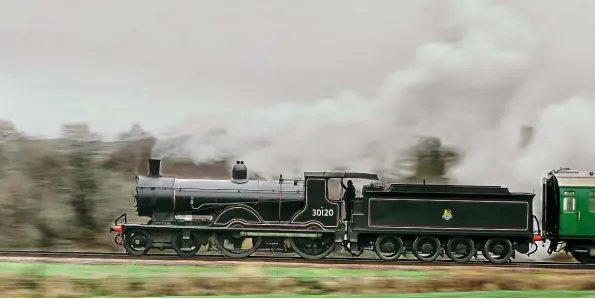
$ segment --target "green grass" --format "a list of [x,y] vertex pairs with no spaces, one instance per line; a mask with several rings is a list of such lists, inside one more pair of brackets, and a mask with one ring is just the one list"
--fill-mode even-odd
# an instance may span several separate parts
[[381,298],[413,298],[417,297],[430,298],[480,298],[509,298],[513,297],[518,298],[577,298],[581,297],[586,298],[591,298],[595,297],[595,291],[479,291],[475,292],[454,292],[432,293],[397,294],[339,294],[319,295],[285,294],[239,295],[235,295],[231,296],[227,295],[207,296],[208,298],[227,297],[249,298],[253,297],[274,298],[286,298],[290,297],[305,298],[312,297],[335,298],[360,298],[364,297]]
[[[558,281],[550,276],[545,278],[500,274],[478,276],[473,273],[459,273],[470,277],[475,275],[475,280],[461,280],[461,286],[455,290],[492,290],[471,292],[452,292],[452,275],[457,275],[457,271],[391,270],[373,270],[328,268],[245,266],[241,267],[142,265],[90,265],[76,264],[0,262],[0,274],[4,279],[0,281],[0,290],[4,289],[6,297],[37,297],[41,295],[80,296],[108,296],[113,293],[118,295],[125,294],[132,297],[211,294],[216,295],[207,297],[266,297],[270,298],[293,297],[461,297],[469,298],[476,297],[595,297],[595,291],[569,291],[576,290],[593,289],[592,276],[585,274],[573,276],[573,280]],[[506,289],[523,289],[523,281],[532,283],[526,287],[548,286],[554,289],[570,289],[567,291],[496,291],[495,288]],[[238,288],[247,278],[264,278]],[[445,290],[450,292],[436,293],[418,293],[408,294],[404,292],[438,291]],[[274,277],[292,277],[287,279],[266,279]],[[389,277],[380,279],[368,278],[380,276]],[[374,292],[387,292],[387,294],[369,294]],[[272,294],[257,294],[261,292],[268,292]],[[465,287],[465,282],[473,284]],[[431,276],[434,280],[425,280]],[[345,280],[338,277],[350,277]],[[547,281],[552,285],[544,285]]]
[[[148,277],[162,277],[167,276],[171,277],[224,276],[239,274],[237,267],[203,266],[184,266],[144,265],[93,265],[71,264],[31,263],[0,262],[0,274],[14,274],[31,273],[37,276],[64,276],[78,278],[123,277],[139,278]],[[402,270],[363,270],[359,269],[315,268],[265,267],[252,267],[248,266],[245,270],[249,276],[256,277],[260,276],[271,277],[286,277],[307,278],[351,276],[360,277],[384,276],[399,277],[425,277],[429,274],[437,274],[441,271]]]

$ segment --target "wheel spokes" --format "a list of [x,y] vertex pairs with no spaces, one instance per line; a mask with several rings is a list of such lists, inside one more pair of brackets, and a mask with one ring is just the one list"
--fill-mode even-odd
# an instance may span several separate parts
[[513,251],[513,247],[511,242],[509,240],[501,238],[493,238],[495,239],[490,239],[484,244],[483,254],[485,258],[494,263],[502,263],[508,261],[512,255]]
[[389,235],[385,235],[378,238],[375,243],[375,250],[378,257],[384,260],[391,261],[396,260],[402,255],[403,247],[403,241],[398,237]]
[[419,237],[414,241],[413,246],[413,253],[418,260],[428,262],[433,261],[437,258],[440,253],[441,246],[440,242],[437,238],[429,236],[425,236],[423,237]]
[[124,233],[123,245],[125,249],[128,253],[132,255],[139,256],[146,254],[149,250],[151,248],[152,242],[150,235],[145,232],[141,230],[135,230]]
[[463,263],[467,262],[474,256],[476,252],[474,242],[470,238],[464,237],[457,237],[450,239],[446,247],[446,253],[449,258],[454,261],[459,263]]

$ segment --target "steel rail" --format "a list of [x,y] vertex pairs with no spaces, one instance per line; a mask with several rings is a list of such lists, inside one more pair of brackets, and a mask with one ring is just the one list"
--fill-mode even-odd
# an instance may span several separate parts
[[421,262],[414,259],[400,259],[396,261],[389,262],[378,259],[371,258],[341,257],[332,257],[323,259],[313,260],[290,256],[266,255],[255,255],[244,258],[237,259],[225,257],[219,254],[210,254],[200,253],[193,258],[180,257],[174,254],[147,254],[143,256],[133,256],[123,252],[100,252],[66,251],[26,250],[0,250],[0,257],[38,257],[94,259],[122,259],[164,261],[170,260],[175,261],[187,260],[192,261],[228,261],[252,263],[265,263],[269,264],[282,263],[336,265],[352,266],[353,265],[402,266],[465,266],[535,268],[570,269],[582,269],[586,270],[595,269],[595,265],[586,265],[576,262],[516,261],[500,264],[494,264],[487,261],[479,260],[473,260],[466,263],[456,263],[450,260],[437,260],[433,262]]

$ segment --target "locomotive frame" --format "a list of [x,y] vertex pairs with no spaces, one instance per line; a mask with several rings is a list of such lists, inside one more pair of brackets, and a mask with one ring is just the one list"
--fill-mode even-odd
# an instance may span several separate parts
[[[175,178],[163,178],[155,169],[159,168],[158,161],[152,160],[150,164],[150,174],[146,177],[137,177],[136,200],[142,193],[152,196],[153,205],[169,212],[151,213],[153,219],[145,224],[135,224],[127,223],[125,214],[121,215],[115,222],[111,230],[122,234],[122,245],[131,255],[144,255],[151,248],[165,249],[173,248],[179,256],[193,256],[211,237],[218,250],[228,257],[239,258],[248,256],[256,251],[263,241],[286,252],[290,248],[301,257],[311,259],[327,257],[336,248],[335,244],[342,243],[346,224],[341,221],[341,202],[329,199],[327,195],[328,178],[345,177],[378,180],[377,174],[333,172],[313,172],[305,173],[305,180],[292,180],[290,184],[298,188],[288,191],[241,189],[231,191],[249,198],[254,193],[258,192],[253,201],[241,202],[224,202],[204,203],[194,207],[194,196],[186,196],[190,206],[196,211],[211,209],[215,211],[209,220],[203,222],[190,215],[175,215],[177,196],[189,190],[177,185]],[[303,201],[292,214],[282,215],[281,211],[286,203],[282,192],[303,196]],[[252,238],[252,247],[248,250],[228,249],[223,245],[227,242],[235,243],[247,237]],[[168,194],[172,190],[172,207],[168,209],[161,203],[164,193]],[[235,168],[233,180],[244,184],[247,180],[245,173],[235,175],[239,171]],[[271,213],[271,203],[278,206],[279,212],[277,221]],[[288,185],[287,181],[280,177],[278,185],[281,190]],[[201,190],[218,193],[230,191],[222,189],[212,190]],[[278,199],[271,201],[270,194],[279,195]],[[267,205],[262,213],[258,210],[261,205]],[[146,208],[140,203],[136,203],[139,210]],[[236,167],[244,164],[238,160]],[[261,196],[269,201],[261,201]],[[305,188],[300,192],[299,187]]]
[[[109,230],[117,233],[116,242],[124,247],[130,255],[145,255],[151,248],[172,249],[180,256],[188,257],[196,255],[201,246],[208,244],[210,239],[220,253],[231,258],[247,257],[263,247],[284,252],[293,252],[305,259],[321,259],[336,251],[346,251],[357,257],[367,250],[374,251],[381,260],[393,261],[410,251],[419,261],[430,262],[444,255],[456,262],[465,263],[480,253],[493,263],[502,263],[514,258],[515,250],[526,255],[542,233],[534,234],[533,228],[532,201],[534,193],[510,193],[507,188],[488,186],[457,186],[392,184],[388,187],[374,182],[379,181],[378,174],[349,172],[305,172],[303,180],[284,180],[281,176],[278,182],[248,181],[244,161],[238,161],[232,171],[232,188],[222,181],[198,180],[186,180],[160,176],[160,161],[151,159],[149,163],[149,175],[137,178],[135,198],[139,215],[150,216],[151,220],[145,224],[127,222],[127,215],[123,213]],[[329,179],[364,179],[373,182],[363,187],[362,195],[353,202],[351,223],[343,221],[342,201],[329,198]],[[513,224],[494,216],[507,217],[513,213],[516,217]],[[241,247],[247,237],[251,239],[251,245],[246,249]],[[210,188],[216,183],[227,188]],[[247,188],[261,185],[267,188],[253,189]]]

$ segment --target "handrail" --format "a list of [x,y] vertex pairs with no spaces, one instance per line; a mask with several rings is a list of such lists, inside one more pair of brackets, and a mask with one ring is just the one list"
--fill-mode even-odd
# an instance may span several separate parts
[[300,193],[303,191],[299,190],[294,190],[272,189],[240,189],[220,188],[172,188],[178,191],[214,191],[235,192],[239,193],[246,192],[270,192],[291,193]]

